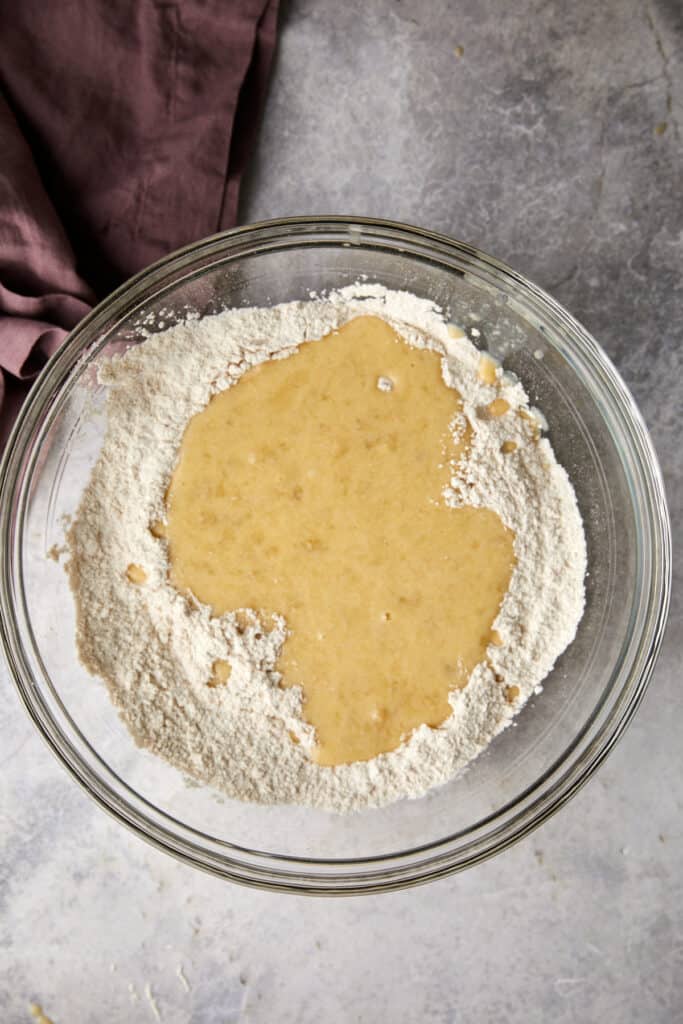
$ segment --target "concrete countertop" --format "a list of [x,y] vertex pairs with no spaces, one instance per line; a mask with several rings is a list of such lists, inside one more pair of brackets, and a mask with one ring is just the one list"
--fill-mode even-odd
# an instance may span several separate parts
[[[55,1023],[272,1024],[458,1022],[669,1024],[683,1015],[683,755],[680,680],[680,562],[670,625],[651,689],[631,729],[597,775],[561,813],[511,851],[460,876],[401,894],[327,902],[259,893],[228,885],[172,861],[115,825],[72,783],[35,733],[2,666],[0,813],[0,1022],[29,1022],[29,1002],[37,1002]],[[279,52],[260,144],[242,200],[243,221],[300,213],[353,213],[403,220],[452,234],[505,259],[555,295],[593,332],[615,362],[640,403],[662,461],[676,533],[681,540],[683,450],[680,443],[683,231],[681,188],[683,109],[683,10],[677,0],[606,0],[602,3],[481,0],[347,0],[292,0],[284,14]]]

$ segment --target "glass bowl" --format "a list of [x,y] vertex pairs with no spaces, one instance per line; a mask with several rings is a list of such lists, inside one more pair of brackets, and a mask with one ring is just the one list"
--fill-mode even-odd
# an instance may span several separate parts
[[[290,219],[245,227],[192,244],[140,273],[99,305],[76,329],[36,383],[16,425],[0,472],[1,630],[6,655],[25,708],[59,759],[101,806],[154,845],[187,862],[231,880],[267,889],[323,894],[350,894],[394,889],[444,876],[496,854],[547,819],[592,775],[631,720],[651,675],[666,618],[670,583],[670,535],[662,483],[654,452],[638,410],[616,371],[588,333],[548,295],[503,264],[461,242],[407,226],[372,220],[331,217]],[[191,783],[163,761],[136,746],[111,705],[104,684],[89,677],[76,658],[72,599],[64,570],[50,556],[63,541],[65,518],[74,512],[103,436],[104,389],[98,384],[96,368],[113,353],[144,340],[146,326],[172,323],[188,313],[309,298],[309,294],[365,279],[430,298],[519,378],[547,418],[549,437],[576,490],[587,533],[589,567],[586,610],[576,638],[545,682],[544,689],[463,775],[422,798],[344,817],[303,807],[246,805]]]

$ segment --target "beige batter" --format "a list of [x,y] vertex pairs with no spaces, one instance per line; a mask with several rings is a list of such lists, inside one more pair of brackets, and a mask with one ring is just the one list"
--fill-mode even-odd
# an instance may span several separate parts
[[[441,496],[469,439],[458,393],[444,384],[437,352],[409,347],[381,318],[358,317],[319,343],[306,343],[294,358],[268,361],[248,371],[236,387],[221,392],[188,424],[169,491],[167,527],[152,524],[154,534],[168,533],[171,581],[219,614],[242,608],[256,609],[265,631],[272,613],[283,615],[289,631],[278,664],[283,686],[302,686],[305,718],[316,730],[315,761],[325,766],[369,759],[393,749],[420,724],[437,727],[450,715],[449,692],[463,687],[495,638],[491,631],[514,566],[513,535],[491,509],[448,507]],[[217,662],[208,685],[229,684],[229,663]],[[511,415],[507,402],[497,398],[486,413],[493,416]],[[142,570],[132,565],[127,572],[132,583],[144,582]]]

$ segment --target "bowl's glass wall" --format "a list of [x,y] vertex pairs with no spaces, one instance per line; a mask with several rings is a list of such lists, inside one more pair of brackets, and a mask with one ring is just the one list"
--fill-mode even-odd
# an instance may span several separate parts
[[[360,226],[311,231],[310,227],[263,238],[256,233],[214,243],[158,269],[105,305],[76,333],[58,371],[67,381],[58,393],[45,393],[24,425],[25,450],[15,491],[10,541],[15,569],[10,597],[17,612],[13,640],[28,681],[25,697],[44,731],[83,781],[123,817],[169,846],[180,835],[184,855],[229,874],[223,859],[237,857],[253,875],[278,869],[273,857],[313,862],[383,859],[375,868],[420,874],[421,848],[442,843],[436,852],[457,867],[493,850],[511,829],[519,832],[544,811],[556,790],[597,758],[596,739],[611,716],[625,717],[625,700],[636,701],[638,680],[626,694],[626,679],[646,653],[638,646],[646,617],[653,612],[652,564],[637,453],[630,449],[623,411],[606,393],[610,388],[576,349],[559,309],[463,247],[428,244],[409,236],[398,242]],[[247,805],[188,783],[176,770],[135,745],[110,704],[104,684],[88,676],[75,657],[73,604],[64,569],[47,554],[63,544],[65,523],[76,507],[102,439],[104,394],[96,369],[113,354],[144,340],[146,331],[182,318],[188,310],[205,313],[233,306],[278,303],[366,279],[431,298],[519,377],[548,420],[550,441],[574,484],[585,524],[589,554],[586,610],[576,639],[545,683],[544,689],[463,776],[419,799],[344,818],[312,809]],[[347,863],[334,870],[342,887],[360,870]],[[308,864],[309,876],[330,875],[330,865]]]

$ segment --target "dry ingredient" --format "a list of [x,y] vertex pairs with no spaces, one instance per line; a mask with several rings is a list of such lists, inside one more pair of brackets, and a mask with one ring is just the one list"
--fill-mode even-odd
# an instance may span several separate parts
[[[101,370],[101,379],[109,387],[107,431],[103,447],[68,536],[70,577],[77,604],[79,654],[87,669],[106,680],[113,700],[136,741],[200,781],[238,798],[265,803],[293,802],[346,811],[421,795],[430,787],[445,782],[472,760],[512,719],[573,638],[583,610],[586,555],[582,525],[573,490],[540,429],[521,384],[480,353],[429,301],[374,285],[356,285],[320,298],[263,309],[240,309],[192,319],[154,335]],[[277,659],[286,637],[286,621],[278,619],[271,633],[235,612],[213,617],[209,608],[176,590],[169,581],[167,547],[161,531],[149,527],[165,519],[165,497],[187,423],[215,394],[237,383],[247,369],[268,359],[292,356],[302,341],[316,340],[363,314],[380,316],[412,346],[432,348],[442,355],[443,380],[463,397],[463,415],[472,427],[469,447],[443,496],[448,505],[491,508],[515,535],[515,567],[495,625],[495,640],[463,689],[450,694],[452,712],[440,728],[418,727],[398,749],[371,759],[327,768],[311,761],[312,729],[304,719],[301,689],[278,686]],[[209,686],[217,667],[229,684]]]

